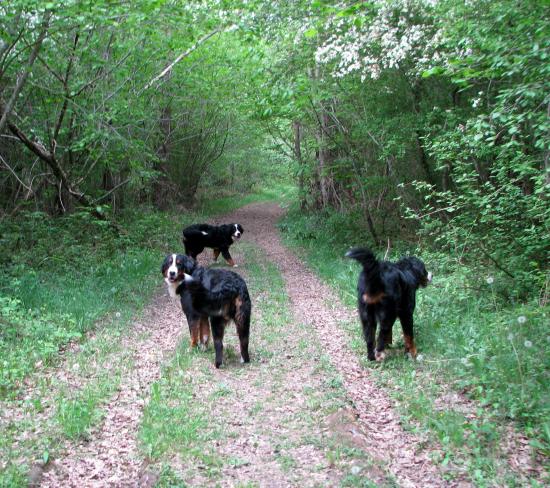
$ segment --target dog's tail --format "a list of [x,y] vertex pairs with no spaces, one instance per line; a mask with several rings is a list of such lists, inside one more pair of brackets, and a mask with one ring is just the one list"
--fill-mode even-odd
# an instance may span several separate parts
[[364,268],[369,269],[376,268],[378,261],[373,253],[367,248],[353,248],[346,253],[344,256],[355,260],[362,264]]
[[380,261],[378,261],[373,252],[366,248],[354,248],[347,252],[345,256],[358,261],[363,267],[363,272],[360,276],[358,287],[361,290],[363,285],[367,288],[359,293],[366,293],[361,299],[369,304],[369,295],[375,296],[380,292],[385,293],[385,288],[381,271]]

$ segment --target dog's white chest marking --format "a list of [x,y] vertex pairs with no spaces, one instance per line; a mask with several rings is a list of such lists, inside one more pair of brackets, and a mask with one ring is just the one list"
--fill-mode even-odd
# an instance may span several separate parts
[[166,278],[165,281],[167,284],[167,286],[170,297],[174,298],[177,297],[176,290],[180,283],[178,282],[174,282],[168,281],[170,280]]
[[208,233],[204,231],[201,231],[202,234],[206,236],[207,234],[208,236]]
[[175,282],[170,280],[170,276],[177,276],[178,270],[176,263],[176,254],[172,254],[172,258],[171,263],[167,270],[167,276],[165,277],[165,281],[167,284],[169,294],[172,298],[177,296],[176,291],[177,287],[179,286],[180,282]]

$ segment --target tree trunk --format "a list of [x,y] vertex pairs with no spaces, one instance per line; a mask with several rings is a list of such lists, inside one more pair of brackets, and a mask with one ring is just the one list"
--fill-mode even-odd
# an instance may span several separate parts
[[330,129],[328,122],[329,118],[325,108],[321,105],[321,113],[319,119],[319,129],[316,136],[318,145],[318,166],[317,170],[318,174],[321,197],[321,204],[323,208],[330,206],[338,202],[337,194],[335,196],[335,189],[331,167],[333,160],[333,155],[328,146],[328,137]]
[[107,219],[105,215],[97,210],[91,199],[85,193],[81,191],[77,185],[73,184],[55,156],[55,139],[52,153],[48,151],[42,144],[31,140],[14,124],[8,121],[7,123],[10,130],[27,148],[42,160],[49,166],[56,179],[72,198],[76,199],[80,204],[89,209],[92,214],[98,219],[106,221]]
[[301,151],[302,131],[302,127],[299,121],[293,121],[294,147],[294,155],[299,166],[299,190],[300,206],[301,210],[304,210],[306,206],[306,198],[305,185],[304,178],[305,180],[304,171],[305,169]]

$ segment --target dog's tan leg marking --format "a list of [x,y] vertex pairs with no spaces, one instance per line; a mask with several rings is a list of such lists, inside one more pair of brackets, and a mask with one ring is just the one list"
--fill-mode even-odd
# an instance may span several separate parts
[[242,301],[240,297],[236,297],[234,302],[235,308],[235,323],[240,324],[242,320],[242,311],[241,309],[242,305]]
[[384,292],[380,292],[375,295],[370,295],[366,293],[363,294],[362,297],[363,302],[370,305],[373,305],[378,303],[384,298],[385,294]]
[[200,326],[199,321],[196,321],[191,324],[190,325],[190,329],[191,338],[190,340],[192,349],[198,345],[199,341]]
[[411,336],[405,335],[404,334],[405,350],[406,352],[410,353],[413,358],[415,358],[417,354],[417,351],[416,346],[414,340]]
[[207,317],[200,319],[200,339],[201,343],[205,348],[208,346],[210,335],[210,327],[209,322]]

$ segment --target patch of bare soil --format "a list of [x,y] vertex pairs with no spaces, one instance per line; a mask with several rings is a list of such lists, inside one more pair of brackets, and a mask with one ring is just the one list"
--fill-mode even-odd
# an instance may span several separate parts
[[[212,451],[216,459],[223,463],[214,477],[184,462],[171,464],[189,486],[220,486],[224,487],[247,486],[251,483],[264,487],[290,487],[337,486],[342,476],[341,468],[333,465],[327,459],[327,440],[322,424],[316,417],[316,412],[309,413],[307,402],[313,400],[311,395],[305,395],[304,391],[322,391],[322,377],[314,371],[314,364],[304,362],[301,358],[305,351],[299,351],[299,345],[304,336],[291,333],[284,345],[275,343],[258,330],[261,326],[257,318],[252,327],[251,342],[254,346],[251,365],[239,366],[235,360],[227,361],[224,368],[217,370],[210,366],[207,377],[200,378],[201,363],[189,372],[201,383],[201,387],[195,390],[195,401],[211,406],[211,428],[224,432],[213,441]],[[224,340],[226,348],[237,347],[236,335],[231,331]],[[259,358],[255,350],[267,347],[273,355],[269,358]],[[212,363],[211,350],[206,361]],[[309,353],[314,354],[314,347],[309,347]],[[223,395],[218,395],[219,389],[223,389]]]

